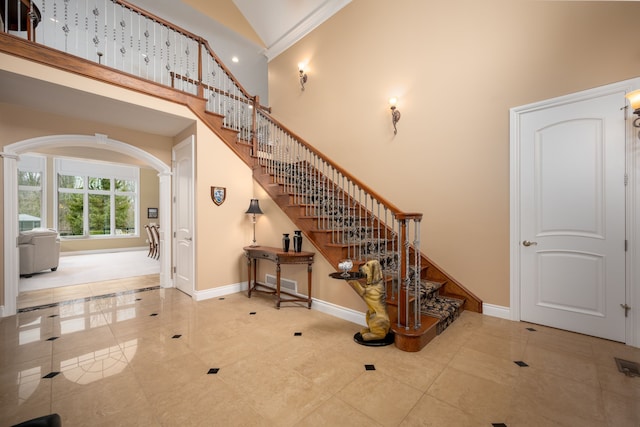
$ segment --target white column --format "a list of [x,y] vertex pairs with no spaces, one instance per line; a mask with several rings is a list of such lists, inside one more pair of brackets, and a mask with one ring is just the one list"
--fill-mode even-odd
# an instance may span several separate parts
[[172,236],[171,182],[172,172],[161,172],[158,174],[160,183],[159,206],[160,227],[159,232],[160,236],[159,249],[161,265],[160,276],[160,286],[166,288],[174,287],[171,270],[172,266],[172,246],[170,243],[173,241]]
[[3,152],[0,156],[3,157],[4,177],[4,219],[5,223],[4,232],[4,304],[1,315],[5,316],[15,315],[17,310],[16,301],[18,293],[19,263],[17,246],[18,230],[18,196],[17,173],[17,161],[18,157],[16,154]]

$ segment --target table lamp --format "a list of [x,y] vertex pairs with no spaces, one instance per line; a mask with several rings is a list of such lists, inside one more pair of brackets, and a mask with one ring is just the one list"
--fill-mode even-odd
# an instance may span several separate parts
[[250,204],[248,210],[244,213],[252,215],[253,233],[253,242],[251,246],[253,247],[257,246],[256,241],[255,233],[256,223],[256,215],[263,214],[262,210],[260,208],[258,199],[251,199]]

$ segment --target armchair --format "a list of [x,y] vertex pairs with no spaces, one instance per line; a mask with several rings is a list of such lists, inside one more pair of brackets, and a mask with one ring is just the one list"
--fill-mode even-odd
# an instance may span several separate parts
[[21,276],[30,277],[37,272],[48,269],[52,271],[56,271],[59,263],[60,243],[57,230],[37,228],[32,230],[21,232],[18,238],[19,253],[20,273]]

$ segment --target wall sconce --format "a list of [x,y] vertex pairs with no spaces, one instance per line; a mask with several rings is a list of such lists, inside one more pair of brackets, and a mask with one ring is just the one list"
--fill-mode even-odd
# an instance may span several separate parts
[[252,216],[253,232],[253,242],[251,246],[253,247],[257,246],[256,241],[255,231],[256,225],[256,215],[260,215],[264,213],[262,211],[260,208],[259,204],[258,199],[251,199],[249,207],[245,214],[251,214]]
[[304,91],[305,89],[305,85],[307,81],[308,76],[305,72],[305,65],[304,63],[300,63],[298,64],[299,74],[299,79],[301,87],[301,90]]
[[397,102],[397,98],[393,97],[395,98],[390,98],[389,101],[391,111],[393,128],[394,128],[394,135],[397,134],[397,124],[400,119],[401,115],[402,114],[398,111],[396,106]]
[[[638,115],[633,122],[633,126],[640,129],[640,89],[639,89],[626,94],[626,97],[629,101],[633,110],[633,114]],[[639,135],[640,138],[640,132]]]

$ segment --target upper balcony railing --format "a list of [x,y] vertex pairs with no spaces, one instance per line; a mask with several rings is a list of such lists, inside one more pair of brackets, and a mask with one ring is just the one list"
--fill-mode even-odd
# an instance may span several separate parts
[[[305,207],[307,216],[316,218],[315,229],[330,234],[329,244],[347,248],[345,256],[361,262],[371,259],[378,259],[393,284],[391,297],[399,302],[398,324],[407,327],[420,328],[420,228],[421,214],[403,212],[345,171],[321,153],[269,116],[256,97],[252,97],[233,76],[213,51],[206,40],[122,0],[0,0],[1,23],[3,31],[64,52],[195,96],[206,100],[206,110],[223,116],[223,126],[238,131],[238,139],[252,145],[252,153],[257,165],[272,176],[274,181],[282,184],[295,203]],[[415,307],[409,309],[410,299]]]
[[244,138],[248,139],[253,122],[249,108],[254,100],[223,64],[204,39],[172,24],[125,1],[117,0],[97,0],[89,1],[67,0],[0,0],[0,7],[4,31],[87,60],[207,99],[207,110],[225,116],[224,126],[245,132]]

